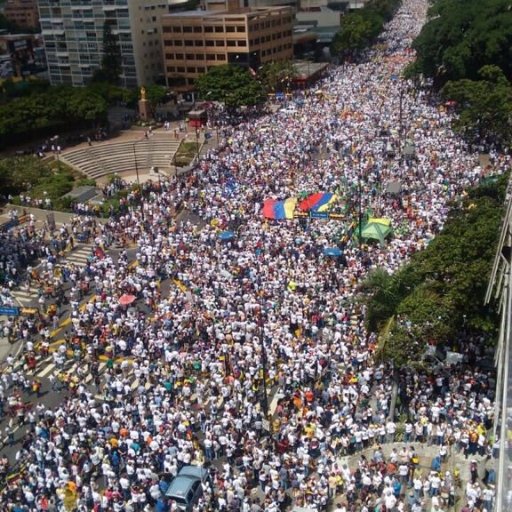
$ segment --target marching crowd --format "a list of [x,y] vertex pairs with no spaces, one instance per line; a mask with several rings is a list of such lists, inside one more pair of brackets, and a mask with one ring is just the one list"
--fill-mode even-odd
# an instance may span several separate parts
[[[7,511],[59,510],[71,500],[78,511],[174,511],[176,505],[166,499],[163,484],[189,463],[211,468],[211,478],[193,511],[283,511],[292,503],[320,511],[336,496],[343,496],[336,510],[355,511],[425,510],[428,497],[435,512],[443,510],[455,501],[455,477],[421,460],[421,445],[437,444],[441,461],[454,449],[472,458],[493,455],[487,434],[493,418],[493,376],[484,369],[467,370],[462,362],[432,378],[419,374],[404,375],[407,420],[403,426],[388,419],[392,384],[390,368],[373,363],[375,335],[364,330],[365,308],[355,301],[356,288],[369,269],[380,267],[392,272],[413,253],[424,248],[442,227],[451,201],[483,176],[474,155],[450,129],[451,114],[424,91],[401,79],[400,72],[412,57],[408,46],[425,19],[426,2],[406,0],[378,45],[362,62],[335,68],[311,92],[302,96],[300,105],[227,130],[219,148],[210,151],[188,178],[150,183],[126,199],[125,212],[102,225],[84,214],[75,223],[86,223],[96,247],[84,269],[62,263],[56,281],[66,285],[66,298],[71,306],[71,336],[80,365],[73,376],[65,373],[66,346],[52,355],[63,369],[61,386],[68,390],[59,406],[47,409],[42,402],[21,416],[29,428],[16,455],[25,471],[4,493]],[[269,197],[284,199],[305,192],[331,191],[348,198],[361,186],[363,207],[401,227],[385,245],[344,246],[344,259],[325,257],[323,249],[337,245],[346,232],[338,220],[265,222],[260,213],[263,200]],[[30,385],[11,359],[0,383],[1,402]],[[469,510],[490,510],[491,486],[476,491],[477,478],[467,487],[462,504]],[[130,265],[125,251],[115,258],[107,250],[119,238],[137,245],[137,265]],[[394,179],[402,184],[401,199],[384,193],[386,184]],[[496,171],[502,172],[510,162],[509,157],[490,152]],[[405,446],[384,457],[381,445],[402,440]],[[174,218],[179,208],[193,212],[201,222]],[[465,360],[473,360],[478,347],[469,343],[463,349]],[[415,159],[401,158],[405,140],[415,150]],[[4,266],[17,264],[19,256],[6,254]],[[121,296],[135,296],[132,305],[119,304]],[[346,465],[339,461],[348,454],[359,463]],[[54,262],[47,256],[46,271],[55,274]],[[231,240],[219,238],[219,232],[233,230]],[[107,360],[106,371],[100,373],[100,356]],[[20,235],[24,250],[31,247]],[[264,417],[268,405],[273,416]]]

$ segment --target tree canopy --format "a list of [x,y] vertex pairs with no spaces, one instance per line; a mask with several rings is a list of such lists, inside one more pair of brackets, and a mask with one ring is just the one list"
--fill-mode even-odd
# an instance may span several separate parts
[[114,35],[112,31],[112,25],[106,20],[103,27],[102,56],[101,68],[95,71],[93,78],[93,82],[107,82],[114,85],[119,84],[121,72],[122,72],[122,61],[121,52],[119,44],[118,36]]
[[425,351],[427,344],[444,344],[455,339],[463,327],[475,333],[493,333],[496,325],[496,312],[491,308],[483,306],[484,298],[497,242],[508,178],[508,173],[492,183],[483,184],[468,193],[468,197],[453,207],[443,230],[431,243],[426,250],[416,254],[409,263],[392,275],[380,268],[371,273],[362,285],[363,296],[368,308],[367,322],[369,330],[380,333],[380,353],[384,358],[392,360],[397,367],[405,366],[418,359]]
[[297,74],[296,70],[291,61],[275,61],[263,65],[258,74],[258,78],[261,82],[267,93],[274,92],[284,92],[288,87],[291,81]]
[[364,49],[370,45],[378,36],[382,32],[385,22],[390,20],[400,3],[400,0],[369,0],[364,7],[353,12],[348,13],[341,18],[340,29],[335,36],[331,45],[331,54],[346,57]]
[[263,103],[265,100],[265,94],[264,89],[261,83],[253,78],[247,69],[236,65],[223,65],[211,67],[208,72],[200,76],[196,81],[195,85],[200,97],[204,100],[218,101],[224,103],[229,108],[237,108],[243,106],[251,106]]
[[512,78],[512,11],[509,0],[436,0],[429,11],[429,19],[414,42],[413,47],[417,53],[417,59],[410,69],[410,73],[419,73],[434,79],[436,85],[441,86],[450,80],[469,79],[479,79],[479,70],[486,65],[494,65],[502,69],[506,77]]
[[39,93],[35,92],[29,95],[15,98],[8,102],[0,105],[0,139],[4,145],[15,140],[20,143],[20,137],[32,135],[39,130],[72,123],[79,124],[91,124],[106,119],[108,103],[98,92],[88,88],[74,88],[70,86],[58,86],[49,88],[45,91]]
[[447,99],[456,101],[460,116],[454,121],[454,128],[472,142],[488,141],[506,145],[512,142],[512,83],[508,81],[501,69],[495,66],[484,66],[479,72],[480,80],[465,79],[454,81],[449,81],[442,90],[443,94]]

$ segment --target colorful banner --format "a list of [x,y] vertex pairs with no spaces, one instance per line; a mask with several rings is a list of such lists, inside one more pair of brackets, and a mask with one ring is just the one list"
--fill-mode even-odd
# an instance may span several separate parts
[[[264,201],[262,214],[264,218],[277,220],[292,219],[300,212],[309,212],[312,217],[321,218],[328,218],[327,213],[337,198],[335,194],[322,192],[308,195],[305,199],[300,201],[296,198],[289,198],[285,200],[268,199]],[[299,212],[295,212],[297,205]],[[321,213],[326,215],[319,215]]]
[[263,216],[268,219],[280,220],[287,219],[293,219],[296,206],[297,202],[297,198],[289,198],[283,201],[269,199],[265,200],[263,208]]
[[311,194],[305,199],[299,203],[299,209],[303,211],[314,211],[323,212],[328,210],[332,204],[337,198],[335,194],[331,193],[319,192],[321,193]]

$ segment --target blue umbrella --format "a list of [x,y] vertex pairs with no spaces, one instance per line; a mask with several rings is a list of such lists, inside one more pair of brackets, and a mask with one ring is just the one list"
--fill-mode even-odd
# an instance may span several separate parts
[[342,252],[339,248],[335,247],[329,247],[331,248],[326,248],[323,250],[323,254],[326,256],[331,256],[336,257],[341,256]]
[[221,241],[228,241],[233,239],[235,235],[232,231],[223,231],[218,235]]

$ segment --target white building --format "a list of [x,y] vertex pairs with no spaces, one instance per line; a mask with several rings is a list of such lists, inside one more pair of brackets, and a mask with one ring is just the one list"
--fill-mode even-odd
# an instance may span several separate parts
[[149,84],[163,77],[163,64],[160,29],[160,17],[169,11],[167,0],[39,0],[39,11],[41,27],[47,56],[49,79],[52,84],[86,85],[91,78],[95,70],[101,68],[104,22],[110,23],[114,35],[118,36],[122,62],[121,85],[128,87]]

